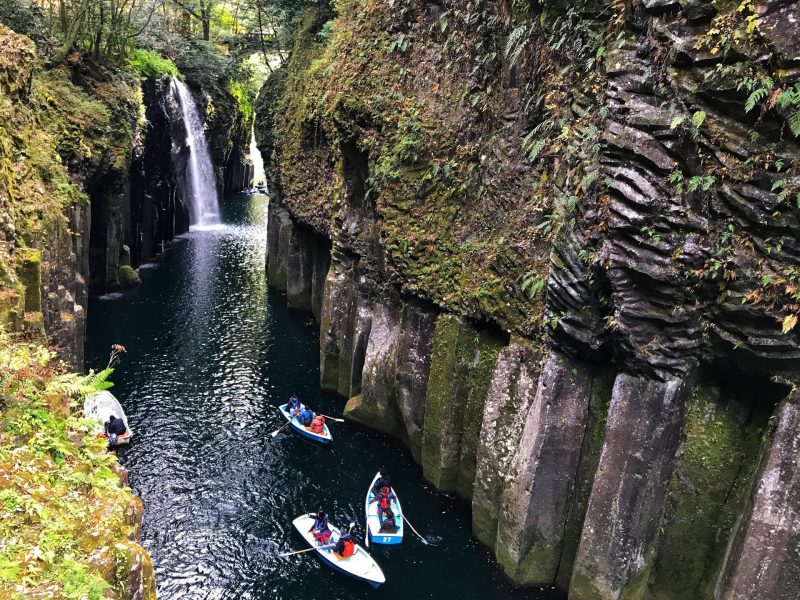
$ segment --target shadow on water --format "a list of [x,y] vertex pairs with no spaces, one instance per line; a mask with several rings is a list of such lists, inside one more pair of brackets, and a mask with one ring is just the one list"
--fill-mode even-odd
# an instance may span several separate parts
[[[160,599],[252,599],[431,598],[551,599],[552,593],[514,588],[496,568],[489,553],[472,538],[467,504],[438,494],[421,478],[421,471],[400,442],[352,423],[333,424],[334,443],[329,447],[318,446],[285,430],[274,439],[268,435],[282,423],[275,407],[293,392],[321,412],[340,415],[344,401],[319,392],[317,327],[308,316],[287,309],[285,297],[267,287],[264,270],[266,198],[234,196],[223,205],[224,227],[189,233],[175,242],[157,267],[142,269],[143,285],[127,295],[91,301],[88,348],[89,366],[104,366],[110,344],[119,342],[129,349],[115,375],[115,394],[121,399],[136,435],[131,446],[119,451],[122,463],[129,469],[131,485],[146,503],[142,542],[153,556]],[[337,525],[354,520],[363,536],[363,496],[378,467],[389,469],[408,515],[415,527],[438,547],[426,547],[409,535],[397,549],[372,549],[388,580],[379,591],[329,570],[311,555],[278,559],[277,553],[304,546],[291,527],[291,518],[324,505]]]

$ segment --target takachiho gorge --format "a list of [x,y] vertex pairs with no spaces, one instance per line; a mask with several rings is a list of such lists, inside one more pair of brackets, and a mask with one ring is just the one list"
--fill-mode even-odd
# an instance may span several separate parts
[[798,600],[800,576],[800,92],[800,1],[500,0],[138,0],[132,3],[0,0],[0,599],[142,600],[399,598],[536,600]]

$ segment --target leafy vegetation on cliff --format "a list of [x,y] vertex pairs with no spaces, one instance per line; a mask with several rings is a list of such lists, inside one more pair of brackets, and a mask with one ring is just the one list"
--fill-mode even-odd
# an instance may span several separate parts
[[[502,327],[532,333],[538,326],[542,313],[541,285],[522,287],[523,278],[545,280],[547,275],[546,245],[550,230],[546,222],[549,199],[537,205],[532,195],[534,184],[523,149],[524,121],[520,113],[504,114],[519,98],[501,70],[503,19],[491,2],[461,3],[445,9],[417,2],[351,2],[344,0],[335,3],[335,16],[320,7],[307,11],[302,19],[274,125],[274,134],[280,180],[286,203],[294,215],[327,235],[333,217],[344,218],[350,212],[374,212],[381,246],[385,250],[390,278],[403,282],[403,289],[463,314],[500,323]],[[354,245],[375,243],[362,239]]]
[[[0,572],[0,596],[6,598],[41,597],[98,600],[111,594],[123,598],[129,573],[124,567],[134,559],[150,562],[145,552],[129,542],[135,537],[142,503],[121,485],[119,467],[114,456],[106,450],[106,441],[93,436],[93,426],[78,416],[83,394],[103,386],[103,377],[65,374],[51,351],[38,344],[13,342],[6,333],[0,331],[0,397],[3,403],[0,418]],[[144,587],[145,598],[156,597],[151,580]]]

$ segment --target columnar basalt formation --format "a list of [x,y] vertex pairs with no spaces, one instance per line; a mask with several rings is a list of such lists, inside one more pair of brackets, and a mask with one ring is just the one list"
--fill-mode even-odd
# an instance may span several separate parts
[[[135,90],[90,62],[71,61],[45,70],[31,40],[0,25],[0,219],[0,342],[3,358],[2,389],[3,403],[2,447],[15,449],[2,455],[6,504],[4,540],[5,575],[0,582],[0,596],[53,597],[78,593],[92,581],[94,595],[102,592],[124,600],[149,600],[156,597],[153,569],[149,555],[138,543],[143,504],[129,490],[123,469],[117,483],[105,443],[88,434],[74,414],[74,401],[59,382],[65,363],[83,372],[83,347],[90,266],[92,203],[127,199],[131,135],[130,108],[137,106]],[[54,362],[46,345],[56,350],[64,363]],[[110,273],[108,262],[101,260],[100,273],[104,277]],[[109,221],[107,232],[117,235],[118,222]],[[111,101],[119,102],[116,114],[108,110]]]
[[[345,415],[403,439],[437,488],[471,500],[474,533],[513,580],[526,585],[554,585],[578,599],[790,597],[800,576],[795,525],[797,467],[788,461],[798,443],[792,387],[800,348],[797,264],[800,110],[797,3],[646,2],[578,5],[498,3],[400,1],[393,10],[377,0],[309,10],[301,22],[290,64],[268,81],[257,103],[256,133],[271,184],[268,269],[271,284],[288,291],[291,305],[307,309],[314,281],[323,290],[320,313],[321,386],[347,398]],[[330,247],[328,275],[308,277],[328,264],[311,250]],[[335,35],[327,42],[315,34],[331,18]]]
[[796,597],[799,583],[797,562],[800,557],[800,524],[797,517],[800,500],[800,478],[797,473],[797,457],[800,450],[800,411],[797,404],[797,392],[793,391],[790,397],[776,412],[777,422],[774,435],[765,455],[753,494],[726,555],[727,563],[715,591],[716,597],[731,600],[761,596],[785,600]]

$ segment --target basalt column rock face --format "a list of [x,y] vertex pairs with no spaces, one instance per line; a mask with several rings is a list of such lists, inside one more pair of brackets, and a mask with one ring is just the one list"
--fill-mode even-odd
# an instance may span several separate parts
[[180,196],[176,177],[177,167],[173,159],[173,141],[176,136],[184,135],[180,122],[180,113],[170,79],[166,77],[146,79],[141,85],[147,125],[136,151],[131,171],[132,187],[131,211],[132,227],[132,238],[130,242],[132,266],[137,267],[163,252],[164,245],[178,235],[187,231],[189,226],[189,207],[184,204]]
[[523,432],[519,425],[521,416],[526,414],[535,397],[541,357],[536,348],[525,344],[513,343],[500,351],[486,399],[476,455],[476,474],[472,496],[473,532],[478,539],[487,546],[494,548],[504,492],[514,479],[509,470]]
[[324,287],[330,264],[330,246],[329,242],[309,229],[296,226],[289,213],[280,203],[277,197],[273,196],[268,204],[268,226],[266,268],[270,285],[287,293],[287,299],[290,307],[312,312],[318,320],[321,318]]
[[476,455],[480,431],[483,421],[484,407],[499,349],[505,344],[502,337],[477,328],[451,315],[443,314],[437,320],[434,332],[430,371],[427,384],[421,456],[424,476],[442,491],[455,492],[467,500],[471,499],[476,467]]
[[430,364],[436,314],[431,308],[417,303],[401,303],[395,300],[374,303],[372,311],[368,342],[365,351],[360,394],[353,396],[346,404],[345,413],[347,417],[401,438],[406,442],[416,459],[420,461],[426,402],[426,389]]
[[647,554],[655,535],[661,514],[668,481],[674,467],[681,438],[681,429],[690,383],[682,380],[656,381],[623,373],[618,375],[614,384],[603,446],[583,527],[583,532],[572,576],[570,598],[640,598],[648,576]]
[[251,187],[254,182],[254,167],[252,162],[247,156],[243,154],[241,147],[235,146],[229,155],[224,174],[224,179],[223,193],[235,193]]
[[[702,374],[688,403],[681,453],[669,486],[646,594],[646,598],[712,598],[735,525],[746,509],[761,455],[764,435],[770,431],[769,419],[774,409],[770,397],[781,397],[765,382],[757,387],[748,386],[741,376],[722,381],[717,377]],[[756,404],[751,401],[755,394],[762,400]]]
[[[573,550],[576,546],[588,494],[582,486],[582,473],[596,469],[593,450],[595,426],[594,415],[605,404],[601,394],[606,393],[601,372],[589,365],[554,352],[548,358],[540,376],[535,397],[527,412],[521,438],[509,469],[510,482],[503,495],[495,548],[499,564],[516,581],[532,585],[554,585],[560,569],[570,573]],[[571,519],[577,521],[577,526],[569,527]]]
[[715,597],[725,600],[741,600],[758,597],[786,600],[797,598],[800,587],[800,475],[797,464],[800,453],[800,409],[798,405],[798,394],[796,390],[778,410],[776,429],[769,448],[765,454],[750,504],[740,522],[728,552],[727,563],[715,591]]

